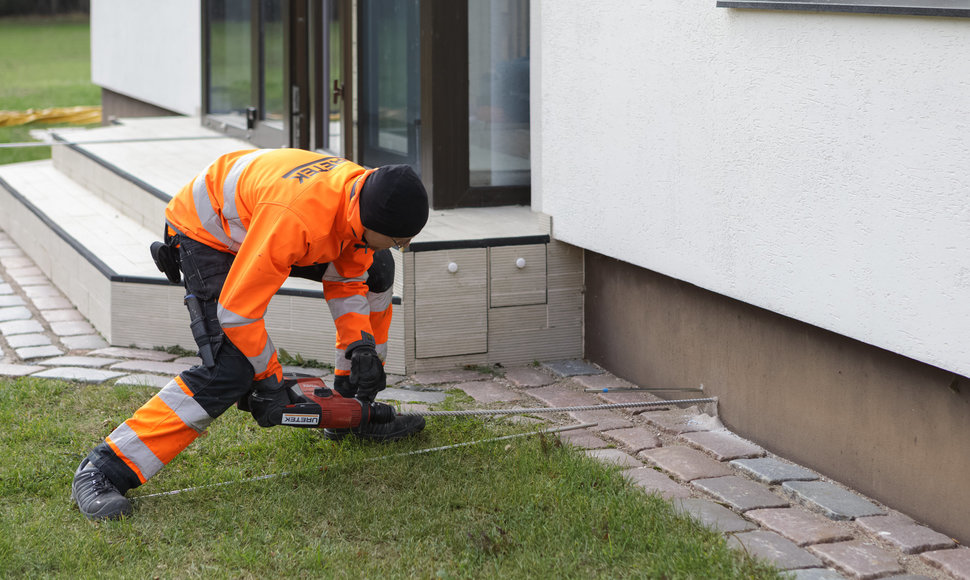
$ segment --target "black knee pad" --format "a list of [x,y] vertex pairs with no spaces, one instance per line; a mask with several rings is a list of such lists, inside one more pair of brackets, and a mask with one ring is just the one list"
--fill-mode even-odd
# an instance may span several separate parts
[[395,275],[395,265],[393,257],[389,248],[375,252],[373,264],[368,271],[368,277],[366,283],[370,292],[377,293],[383,292],[389,289],[393,286]]

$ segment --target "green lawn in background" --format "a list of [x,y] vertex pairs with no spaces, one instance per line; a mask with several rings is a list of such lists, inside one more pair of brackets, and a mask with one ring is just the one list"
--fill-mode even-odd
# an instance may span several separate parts
[[[57,107],[100,105],[100,88],[90,82],[90,29],[87,17],[72,16],[51,18],[0,18],[0,110],[21,110]],[[50,147],[20,149],[0,149],[0,164],[50,158]],[[30,130],[55,126],[37,123],[11,127],[0,127],[0,143],[33,141],[28,134]]]
[[[152,395],[153,389],[135,386],[89,385],[30,378],[0,379],[0,569],[2,578],[430,578],[577,578],[690,578],[695,579],[780,578],[775,571],[727,547],[722,536],[672,512],[671,505],[632,486],[617,471],[587,457],[580,450],[559,444],[554,435],[532,436],[416,455],[400,455],[405,452],[489,438],[524,429],[510,423],[432,416],[425,431],[412,440],[386,445],[326,441],[315,429],[259,428],[248,414],[231,407],[210,429],[147,484],[130,492],[136,511],[131,519],[97,524],[85,520],[68,498],[74,468],[87,451]],[[170,495],[151,494],[228,481],[236,483]],[[468,397],[455,391],[443,407],[460,408]],[[239,481],[266,474],[286,474],[257,481]]]

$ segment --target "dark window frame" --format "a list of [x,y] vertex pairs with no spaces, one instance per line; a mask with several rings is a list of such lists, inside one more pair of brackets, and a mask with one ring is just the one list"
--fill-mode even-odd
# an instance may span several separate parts
[[906,15],[944,17],[970,17],[970,0],[796,0],[717,0],[716,7],[746,9],[802,11],[817,12],[837,12],[894,15]]

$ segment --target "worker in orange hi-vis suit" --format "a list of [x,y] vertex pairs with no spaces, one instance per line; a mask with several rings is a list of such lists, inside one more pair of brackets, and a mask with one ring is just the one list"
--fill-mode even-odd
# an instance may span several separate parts
[[[184,283],[193,331],[203,363],[181,373],[94,448],[77,469],[71,493],[83,514],[92,519],[115,518],[132,513],[126,491],[144,483],[200,435],[212,421],[237,402],[264,427],[280,424],[280,409],[293,401],[283,382],[282,369],[263,318],[271,299],[288,277],[297,276],[322,281],[324,295],[336,326],[335,389],[341,396],[372,404],[377,392],[387,385],[383,365],[390,322],[394,263],[389,250],[393,247],[406,248],[428,221],[428,194],[412,168],[400,164],[369,170],[344,159],[296,149],[243,150],[219,157],[178,193],[166,207],[166,242],[152,245],[153,258],[171,281]],[[394,441],[422,430],[424,418],[404,415],[383,423],[360,423],[360,427],[324,430],[330,440],[349,435],[377,441]]]

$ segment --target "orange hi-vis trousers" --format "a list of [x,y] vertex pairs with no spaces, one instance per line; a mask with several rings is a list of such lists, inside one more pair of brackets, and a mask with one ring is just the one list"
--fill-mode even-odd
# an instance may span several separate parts
[[[194,240],[180,236],[180,253],[186,291],[195,295],[202,302],[214,355],[214,364],[210,367],[199,365],[179,374],[108,436],[89,454],[89,460],[104,473],[122,493],[146,482],[205,431],[211,422],[248,393],[253,385],[254,371],[249,359],[222,333],[218,323],[217,300],[224,280],[233,260],[232,254],[215,250]],[[367,300],[372,304],[371,324],[383,330],[377,337],[383,344],[382,350],[386,352],[387,329],[391,316],[390,298],[393,290],[394,266],[389,251],[385,250],[375,254],[374,264],[369,271]],[[327,265],[311,268],[294,268],[291,275],[319,280]],[[387,303],[387,309],[378,309],[382,303]]]

